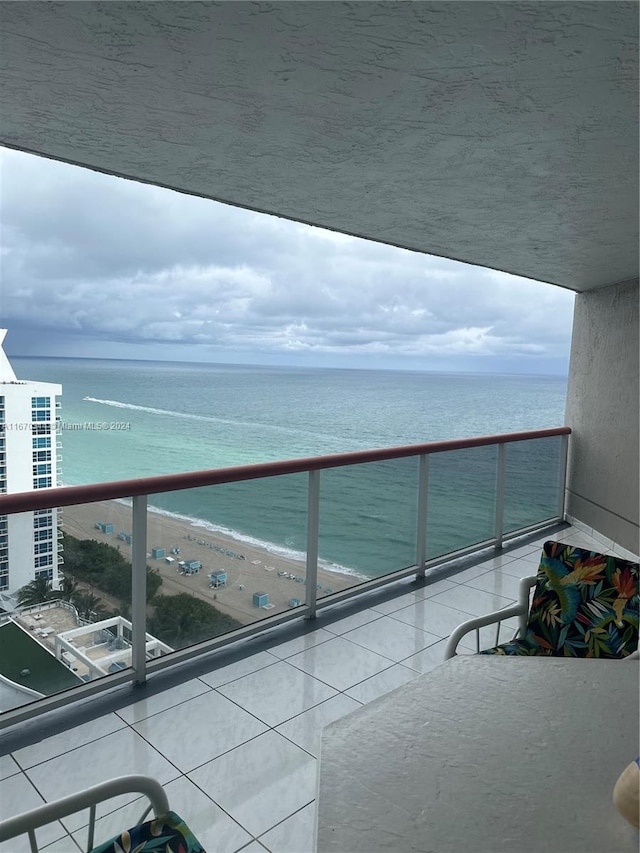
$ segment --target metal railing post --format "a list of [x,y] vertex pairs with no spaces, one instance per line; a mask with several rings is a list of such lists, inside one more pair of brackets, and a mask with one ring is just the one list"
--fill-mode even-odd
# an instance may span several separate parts
[[306,588],[305,592],[306,598],[305,603],[309,610],[307,618],[316,618],[318,551],[320,487],[320,470],[315,470],[309,471],[308,488],[307,531],[306,564]]
[[[172,667],[302,618],[313,618],[319,610],[338,605],[411,576],[420,577],[433,568],[451,565],[455,561],[525,535],[542,532],[564,517],[566,487],[568,478],[569,427],[463,439],[305,459],[113,482],[0,495],[0,516],[36,510],[62,508],[132,497],[132,666],[86,683],[78,681],[79,685],[0,713],[0,730],[100,694],[118,685],[146,680],[147,675]],[[147,509],[149,495],[227,483],[250,481],[304,472],[308,474],[308,502],[305,604],[280,612],[213,638],[146,661]],[[416,456],[419,460],[418,492],[417,499],[416,564],[368,580],[356,581],[346,589],[318,597],[317,586],[319,539],[320,471]],[[430,454],[490,446],[498,446],[495,536],[431,558],[427,557],[428,531],[428,482]],[[557,475],[558,489],[557,502],[550,511],[558,514],[516,529],[505,529],[506,445],[511,443],[561,436]],[[60,606],[60,602],[49,602],[48,607]],[[0,615],[0,622],[9,618]]]
[[147,575],[146,571],[147,557],[147,495],[133,497],[132,522],[132,605],[131,610],[132,632],[132,666],[136,674],[135,682],[141,684],[146,681],[146,595]]
[[495,521],[494,526],[495,547],[499,549],[503,548],[504,522],[504,507],[505,487],[506,465],[506,444],[499,444],[498,449],[496,491]]
[[557,509],[557,514],[560,519],[564,521],[565,509],[566,487],[568,456],[569,435],[561,435],[561,442],[559,472],[558,494]]
[[422,454],[419,459],[418,499],[417,516],[417,549],[416,554],[417,578],[425,576],[427,552],[427,523],[428,501],[428,486],[429,458],[428,454]]

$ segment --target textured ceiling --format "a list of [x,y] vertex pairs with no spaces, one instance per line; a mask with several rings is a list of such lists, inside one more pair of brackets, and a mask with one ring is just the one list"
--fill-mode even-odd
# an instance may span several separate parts
[[21,149],[424,252],[445,256],[583,290],[638,276],[638,13],[636,3],[600,2],[221,3],[4,3],[0,3],[2,143]]

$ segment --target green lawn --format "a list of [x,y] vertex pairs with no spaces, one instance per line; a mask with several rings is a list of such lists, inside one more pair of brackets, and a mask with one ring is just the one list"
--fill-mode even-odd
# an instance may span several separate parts
[[[13,622],[0,627],[0,674],[14,682],[37,691],[45,695],[50,695],[82,683],[72,672]],[[27,677],[20,674],[23,669],[28,669],[30,673]]]

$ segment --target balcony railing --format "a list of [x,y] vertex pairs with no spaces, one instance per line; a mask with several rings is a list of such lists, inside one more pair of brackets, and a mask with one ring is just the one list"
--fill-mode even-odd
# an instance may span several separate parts
[[[6,712],[0,719],[0,728],[128,681],[143,683],[149,674],[295,619],[315,617],[318,610],[408,576],[424,577],[432,568],[487,547],[501,548],[505,541],[563,520],[569,427],[553,429],[497,435],[262,464],[5,495],[0,498],[0,516],[37,510],[132,499],[130,533],[119,533],[117,546],[130,549],[132,587],[131,591],[132,667]],[[292,523],[305,556],[298,576],[288,575],[293,596],[290,608],[269,616],[260,611],[258,620],[151,660],[146,653],[149,628],[147,624],[148,498],[170,510],[167,501],[173,492],[196,489],[210,501],[236,484],[250,483],[252,493],[262,492],[263,507],[272,500],[274,481],[287,484],[279,497],[288,501],[298,521]],[[342,556],[346,547],[357,559],[352,583],[335,592],[317,581],[325,562],[353,566],[354,561]],[[331,516],[339,496],[343,506],[351,495],[354,523],[347,543],[330,541]],[[381,543],[398,542],[392,559],[380,557]]]

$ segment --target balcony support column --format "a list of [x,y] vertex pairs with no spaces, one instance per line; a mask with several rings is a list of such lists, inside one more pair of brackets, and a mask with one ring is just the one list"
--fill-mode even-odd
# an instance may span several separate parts
[[309,471],[308,490],[307,535],[306,562],[306,588],[305,592],[306,598],[305,603],[308,609],[307,619],[316,617],[318,552],[320,487],[320,470],[315,470]]
[[504,524],[504,509],[506,466],[506,444],[503,443],[498,445],[497,473],[496,478],[496,499],[494,528],[495,546],[498,550],[503,548]]
[[132,606],[131,610],[132,632],[132,666],[136,674],[134,683],[143,684],[146,680],[146,586],[147,576],[146,572],[147,554],[147,495],[133,497],[132,522]]
[[561,443],[559,466],[558,498],[557,507],[557,514],[560,520],[564,520],[565,516],[566,485],[568,458],[569,435],[563,435],[560,437]]
[[429,458],[428,454],[420,454],[419,461],[418,496],[417,519],[417,532],[416,561],[417,571],[416,578],[425,577],[427,553],[427,524],[428,502],[428,488]]

